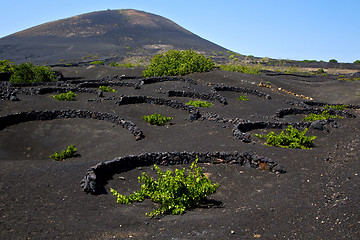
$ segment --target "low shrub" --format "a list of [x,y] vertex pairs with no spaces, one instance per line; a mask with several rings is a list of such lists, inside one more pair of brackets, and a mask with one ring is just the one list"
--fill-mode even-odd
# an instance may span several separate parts
[[286,130],[286,134],[283,130],[281,133],[277,135],[273,132],[268,133],[267,135],[263,135],[255,134],[255,136],[262,138],[266,138],[266,142],[265,145],[271,146],[275,146],[285,148],[311,149],[313,146],[313,141],[318,137],[314,136],[305,136],[306,133],[308,129],[307,128],[303,131],[299,133],[298,129],[294,128],[290,125],[289,125]]
[[40,66],[36,66],[31,63],[23,63],[18,65],[12,64],[14,63],[7,60],[3,60],[1,61],[0,62],[0,72],[7,72],[11,73],[11,77],[9,81],[12,83],[22,83],[45,82],[52,82],[56,80],[56,78],[54,72],[50,70],[50,67]]
[[329,110],[325,110],[320,114],[310,114],[302,119],[302,121],[306,121],[310,122],[311,121],[322,120],[326,120],[332,118],[342,118],[344,117],[334,115],[330,115],[329,112]]
[[214,105],[211,103],[206,102],[208,101],[190,101],[185,104],[188,105],[198,107],[211,107]]
[[52,155],[50,156],[53,160],[58,161],[62,161],[67,158],[75,157],[77,153],[77,150],[74,145],[69,145],[66,150],[62,150],[60,153],[56,152]]
[[0,60],[0,73],[4,72],[11,73],[12,73],[12,67],[14,63],[8,60]]
[[242,95],[236,99],[239,100],[244,101],[248,101],[250,100],[246,97],[248,96]]
[[214,68],[214,64],[209,57],[207,58],[200,54],[199,54],[192,50],[176,51],[178,50],[170,50],[165,53],[156,55],[152,58],[149,65],[143,72],[144,77],[160,76],[164,76],[185,75],[190,73],[199,72],[204,72],[209,71]]
[[64,93],[62,93],[57,95],[53,95],[52,97],[57,100],[60,101],[74,101],[76,96],[77,96],[76,94],[71,91]]
[[108,86],[99,86],[99,90],[100,90],[104,92],[118,92],[116,90]]
[[99,60],[94,61],[90,62],[91,65],[104,65],[104,62]]
[[156,125],[160,126],[165,124],[173,119],[173,117],[165,117],[160,114],[156,114],[156,113],[151,115],[141,117],[145,120],[145,121],[152,125]]
[[198,203],[209,195],[217,191],[219,184],[212,184],[210,180],[203,174],[201,167],[197,167],[198,158],[192,164],[187,176],[185,176],[185,168],[181,170],[175,168],[175,173],[169,170],[164,173],[157,165],[153,165],[156,171],[159,179],[155,180],[150,177],[144,172],[141,177],[138,177],[140,184],[142,182],[141,189],[127,196],[122,195],[115,190],[111,188],[111,191],[117,199],[117,203],[126,204],[130,204],[134,202],[141,202],[146,198],[152,199],[154,202],[162,204],[159,208],[154,210],[149,213],[145,213],[148,217],[153,217],[166,214],[171,214],[176,215],[183,214],[186,210],[194,208]]
[[225,70],[223,71],[227,71],[240,72],[250,74],[255,74],[260,75],[262,70],[256,67],[247,66],[239,65],[220,65],[220,69]]
[[341,105],[337,104],[338,105],[327,105],[323,108],[325,109],[329,109],[340,110],[344,110],[349,106],[345,105]]

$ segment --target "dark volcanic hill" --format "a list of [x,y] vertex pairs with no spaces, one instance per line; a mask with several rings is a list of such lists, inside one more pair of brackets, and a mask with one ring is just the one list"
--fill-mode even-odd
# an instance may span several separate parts
[[55,21],[36,26],[13,34],[0,39],[0,59],[8,59],[17,62],[25,62],[29,61],[42,64],[46,62],[50,64],[58,63],[61,61],[71,61],[84,59],[88,59],[90,55],[97,58],[118,60],[124,57],[133,55],[148,56],[163,50],[174,49],[193,49],[208,53],[212,51],[225,51],[227,50],[194,34],[188,31],[170,20],[160,16],[141,11],[128,9],[124,10],[109,10],[89,13]]

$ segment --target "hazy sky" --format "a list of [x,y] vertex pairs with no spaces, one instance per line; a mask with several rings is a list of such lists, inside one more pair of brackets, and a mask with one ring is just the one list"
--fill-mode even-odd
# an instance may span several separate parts
[[303,60],[323,60],[336,59],[340,62],[351,62],[360,59],[360,0],[224,0],[220,1],[214,0],[81,0],[63,0],[59,1],[39,0],[23,0],[13,1],[1,0],[0,29],[0,38],[39,24],[89,12],[110,9],[136,9],[160,15],[169,19],[199,36],[238,53],[260,57],[264,57]]

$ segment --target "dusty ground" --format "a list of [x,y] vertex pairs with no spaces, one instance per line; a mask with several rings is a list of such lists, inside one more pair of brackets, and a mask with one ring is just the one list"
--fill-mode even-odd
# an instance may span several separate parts
[[[150,104],[115,105],[113,101],[87,102],[88,99],[99,98],[95,94],[79,93],[75,102],[58,102],[50,98],[52,94],[38,95],[18,95],[21,101],[1,100],[0,116],[21,111],[60,109],[74,109],[93,110],[111,113],[132,121],[143,130],[146,138],[138,142],[129,131],[111,123],[89,119],[62,119],[26,122],[7,127],[0,131],[0,239],[253,239],[360,239],[360,176],[359,165],[360,151],[359,110],[347,110],[358,118],[335,119],[343,126],[325,131],[310,129],[307,134],[318,136],[312,150],[287,149],[265,146],[261,140],[255,139],[256,143],[248,144],[231,138],[231,128],[223,128],[223,124],[205,120],[192,122],[188,120],[188,112]],[[223,204],[211,204],[191,210],[180,216],[165,216],[159,219],[149,219],[144,215],[156,206],[150,201],[129,205],[119,205],[111,194],[86,195],[80,187],[80,181],[89,167],[115,157],[154,151],[251,151],[271,158],[285,168],[286,174],[273,174],[268,172],[236,165],[219,165],[205,164],[201,165],[212,181],[220,184],[219,190],[208,198]],[[194,89],[208,94],[210,88],[206,85],[219,83],[255,89],[270,94],[273,99],[269,100],[248,94],[249,102],[235,100],[241,93],[227,92],[218,92],[230,102],[225,106],[215,101],[213,108],[201,109],[201,113],[214,112],[222,116],[257,121],[273,116],[278,109],[290,107],[284,100],[304,101],[305,100],[282,92],[274,92],[256,85],[260,82],[270,82],[274,88],[281,88],[329,103],[359,104],[360,86],[358,82],[343,82],[330,78],[252,75],[215,70],[208,73],[189,75],[200,84],[196,86],[180,82],[167,82],[145,85],[136,90],[132,87],[115,87],[118,93],[105,93],[105,97],[133,94],[167,98],[161,91],[173,89]],[[94,69],[78,68],[59,69],[67,76],[95,79],[115,74],[141,76],[141,69],[123,69],[99,67]],[[145,167],[117,175],[104,187],[108,190],[111,186],[126,195],[139,188],[137,177],[144,171],[154,174],[150,167]],[[81,156],[60,162],[51,161],[49,155],[71,144],[75,144]],[[159,127],[146,124],[140,117],[157,112],[174,118],[171,125]],[[289,121],[299,119],[303,116],[286,116]],[[190,98],[172,98],[185,103]],[[263,132],[254,129],[250,134]]]

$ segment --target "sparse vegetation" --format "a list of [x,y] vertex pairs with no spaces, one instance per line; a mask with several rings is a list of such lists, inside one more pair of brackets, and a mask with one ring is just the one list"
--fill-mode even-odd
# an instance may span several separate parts
[[328,74],[324,71],[325,70],[321,68],[317,70],[311,73],[311,74],[318,75],[326,76]]
[[163,54],[159,54],[155,56],[150,62],[149,66],[143,71],[143,76],[147,77],[156,76],[166,76],[183,75],[195,72],[204,72],[209,71],[215,67],[214,63],[210,59],[203,56],[204,55],[199,54],[192,50],[179,51],[175,50],[170,50]]
[[242,95],[236,99],[239,100],[244,101],[248,101],[250,100],[246,97],[248,96]]
[[67,158],[75,157],[77,152],[77,150],[74,145],[69,145],[66,150],[62,150],[59,154],[59,152],[55,152],[54,154],[50,156],[53,160],[58,161],[62,161]]
[[320,114],[310,114],[301,120],[304,121],[309,121],[307,122],[319,120],[324,120],[332,118],[342,118],[344,117],[334,115],[330,115],[329,112],[329,110],[325,110]]
[[58,94],[59,95],[55,95],[51,96],[56,100],[61,101],[74,101],[77,95],[71,91],[67,91],[69,92]]
[[343,75],[340,75],[338,78],[339,81],[360,81],[360,78],[352,77],[347,77]]
[[142,117],[145,121],[152,125],[154,125],[161,126],[170,121],[174,118],[172,117],[165,117],[160,114],[155,114],[157,113],[150,115],[146,116],[146,115]]
[[135,67],[135,65],[131,63],[123,63],[121,64],[117,62],[115,63],[111,63],[110,66],[116,67],[131,68]]
[[251,74],[257,74],[257,75],[261,74],[261,69],[256,67],[249,66],[237,65],[220,65],[220,69],[225,70],[223,71],[228,71],[239,72]]
[[104,62],[99,60],[94,61],[90,62],[91,65],[104,65]]
[[104,92],[118,92],[116,90],[108,86],[99,86],[99,90],[100,90]]
[[190,101],[185,104],[196,107],[211,107],[214,105],[211,103],[206,102],[208,101]]
[[275,146],[285,148],[311,149],[313,146],[313,141],[318,137],[314,136],[305,136],[306,133],[308,129],[307,128],[303,131],[299,133],[298,129],[294,128],[290,125],[289,125],[286,130],[286,134],[283,130],[281,133],[277,135],[273,132],[268,133],[267,135],[263,135],[255,134],[255,136],[262,138],[266,138],[266,142],[265,145],[271,146]]
[[141,202],[146,198],[152,199],[154,202],[162,204],[159,208],[145,214],[150,217],[154,217],[166,214],[170,214],[177,215],[182,214],[187,210],[195,207],[198,203],[209,195],[217,191],[219,184],[212,184],[210,180],[203,174],[201,167],[197,167],[198,158],[191,165],[190,169],[187,176],[185,176],[185,167],[181,170],[175,168],[175,172],[168,170],[164,173],[157,165],[153,165],[157,173],[158,177],[157,181],[150,177],[144,172],[141,177],[138,177],[140,184],[142,182],[141,189],[127,196],[122,195],[115,190],[111,188],[111,191],[117,199],[117,203],[126,204],[130,204],[134,202]]

